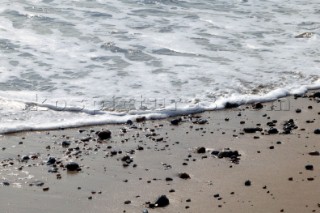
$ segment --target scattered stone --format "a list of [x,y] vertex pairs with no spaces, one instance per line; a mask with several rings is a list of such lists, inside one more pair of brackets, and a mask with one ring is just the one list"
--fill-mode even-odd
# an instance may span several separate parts
[[305,166],[305,169],[308,170],[313,170],[314,169],[313,165],[309,164]]
[[314,134],[320,134],[320,129],[315,129],[314,132]]
[[176,119],[174,119],[170,121],[172,125],[179,125],[179,123],[183,120],[180,118]]
[[309,152],[309,155],[314,156],[320,156],[320,155],[319,151],[312,151],[314,152]]
[[253,127],[255,128],[245,128],[242,130],[246,133],[256,133],[258,131],[262,131],[262,129],[261,128],[257,128]]
[[128,200],[123,203],[125,204],[131,204],[131,202],[132,201]]
[[181,179],[190,179],[191,178],[189,174],[185,173],[180,173],[179,176]]
[[56,159],[53,157],[49,157],[47,161],[47,165],[52,165],[56,163]]
[[246,180],[244,184],[246,185],[244,186],[251,186],[251,181],[250,180]]
[[30,157],[27,155],[25,155],[21,157],[21,161],[24,162],[28,162],[26,161],[30,160]]
[[81,169],[78,163],[74,162],[70,162],[66,164],[65,167],[67,170],[68,171],[80,171]]
[[225,108],[229,109],[230,108],[235,108],[241,106],[239,104],[235,103],[228,102],[225,104]]
[[158,198],[157,199],[154,204],[155,207],[165,207],[169,205],[170,204],[169,200],[166,195],[162,195]]
[[144,116],[140,117],[138,117],[136,118],[136,122],[141,123],[139,122],[144,122],[146,119],[146,117]]
[[169,193],[172,193],[176,191],[173,189],[171,189],[170,188]]
[[253,109],[262,109],[263,107],[264,106],[260,103],[255,103],[257,104],[253,104],[252,108],[253,106]]
[[129,125],[133,125],[133,121],[131,120],[127,120],[126,124]]
[[62,145],[62,147],[66,148],[70,146],[71,144],[71,142],[69,141],[63,141],[61,145]]
[[278,132],[279,131],[275,128],[270,128],[268,131],[269,134],[277,134]]
[[206,153],[206,148],[204,147],[198,147],[196,151],[199,155],[200,154]]
[[295,124],[293,120],[294,119],[290,119],[290,120],[284,122],[283,127],[284,132],[282,133],[286,134],[290,134],[292,130],[298,128]]
[[5,181],[1,183],[5,186],[10,186],[10,183],[6,181]]
[[105,130],[97,132],[97,134],[100,140],[105,140],[111,138],[111,131],[109,130]]
[[173,179],[169,177],[168,177],[164,180],[169,181],[173,181]]
[[313,94],[313,98],[320,98],[320,92],[317,92]]
[[49,191],[49,187],[45,187],[44,189],[43,187],[43,191]]
[[301,113],[302,110],[300,109],[296,109],[296,113]]

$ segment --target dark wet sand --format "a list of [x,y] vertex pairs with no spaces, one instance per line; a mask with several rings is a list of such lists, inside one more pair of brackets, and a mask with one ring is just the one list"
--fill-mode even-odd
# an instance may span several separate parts
[[[73,213],[92,212],[143,212],[144,208],[149,212],[195,212],[199,213],[220,212],[320,212],[320,156],[311,156],[309,152],[320,151],[320,134],[314,134],[314,130],[320,127],[319,117],[320,105],[317,100],[306,96],[298,99],[291,97],[282,100],[281,105],[278,101],[263,104],[263,108],[258,110],[248,106],[181,117],[182,121],[177,126],[169,124],[172,119],[140,122],[133,125],[109,125],[45,132],[30,132],[6,135],[1,137],[0,174],[1,212],[16,213],[43,212],[68,212]],[[219,150],[229,148],[240,153],[238,161],[232,162],[230,158],[218,158],[211,154],[212,150]],[[148,202],[153,203],[159,195],[166,195],[171,202],[167,207],[149,208]],[[64,167],[69,160],[76,162],[81,166],[81,171],[69,173]],[[297,127],[288,134],[283,134],[283,123],[292,118]],[[105,128],[112,132],[112,138],[105,140],[99,140],[95,132]],[[47,172],[52,166],[47,165],[48,156],[55,157],[58,162],[54,164],[58,170],[55,174]],[[273,121],[279,133],[275,134],[267,134],[270,127],[266,124]],[[263,129],[254,133],[243,133],[245,127],[258,127]],[[121,159],[128,154],[132,160],[125,168]],[[190,175],[190,179],[183,180],[177,175],[184,172]],[[206,147],[206,153],[196,153],[196,147]],[[61,146],[62,141],[71,141],[69,148]],[[209,121],[204,124],[193,123],[199,119]],[[314,170],[306,170],[305,165],[312,165]],[[22,156],[29,156],[29,160],[22,162]],[[250,180],[251,186],[245,186],[246,180]],[[316,91],[311,91],[308,95],[312,95]],[[165,181],[169,177],[173,181]],[[299,114],[296,109],[302,109]],[[37,182],[41,186],[35,186]]]

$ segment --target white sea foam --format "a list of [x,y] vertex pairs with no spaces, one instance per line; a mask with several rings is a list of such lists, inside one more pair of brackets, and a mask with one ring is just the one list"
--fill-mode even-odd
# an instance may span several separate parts
[[[190,0],[182,1],[153,0],[83,1],[57,0],[53,1],[31,0],[0,2],[0,62],[0,133],[28,130],[41,130],[111,123],[119,123],[143,115],[150,119],[223,108],[227,102],[241,104],[274,100],[291,94],[302,93],[319,87],[320,68],[319,63],[320,48],[318,44],[320,27],[318,1],[312,0],[307,4],[299,0],[279,2],[273,0],[261,2],[254,1],[214,1],[202,0],[195,2]],[[311,38],[294,38],[302,32],[314,32]]]

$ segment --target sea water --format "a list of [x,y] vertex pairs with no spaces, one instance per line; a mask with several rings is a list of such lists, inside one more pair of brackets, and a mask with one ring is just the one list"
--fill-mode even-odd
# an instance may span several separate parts
[[[94,124],[121,123],[142,115],[148,118],[164,118],[169,116],[220,109],[228,102],[241,104],[272,100],[292,94],[301,93],[320,86],[320,47],[319,43],[320,21],[320,0],[285,0],[280,2],[276,0],[259,1],[255,0],[12,0],[2,0],[0,7],[0,133],[27,130],[42,130]],[[294,38],[305,31],[313,33],[310,38]]]

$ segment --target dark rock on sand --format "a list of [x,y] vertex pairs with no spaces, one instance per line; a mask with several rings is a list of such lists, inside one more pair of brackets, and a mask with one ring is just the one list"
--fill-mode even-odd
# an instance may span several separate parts
[[11,184],[9,182],[5,181],[1,183],[5,186],[9,186]]
[[319,151],[312,151],[314,152],[309,152],[309,155],[314,156],[320,156],[320,155]]
[[314,134],[320,134],[320,129],[315,129],[314,132]]
[[173,181],[173,179],[169,177],[168,177],[164,180],[169,181]]
[[284,122],[283,127],[284,133],[286,134],[290,134],[292,130],[298,128],[295,124],[293,120],[294,119],[290,119],[290,120]]
[[79,164],[75,162],[70,162],[66,164],[65,167],[67,170],[68,171],[80,171],[81,170]]
[[97,132],[97,136],[98,134],[99,139],[103,140],[111,138],[111,131],[109,130],[105,130]]
[[169,200],[166,195],[160,195],[162,196],[158,197],[154,204],[155,207],[165,207],[169,205],[170,204]]
[[47,165],[52,165],[56,163],[56,159],[53,157],[49,157],[47,161]]
[[123,203],[125,204],[131,204],[131,202],[132,201],[128,200]]
[[189,174],[185,173],[180,173],[179,176],[181,179],[190,179],[191,178]]
[[278,132],[279,131],[275,128],[270,128],[268,131],[269,134],[277,134]]
[[253,105],[253,109],[262,109],[263,107],[264,106],[260,103],[257,103]]
[[136,118],[136,122],[140,123],[138,122],[144,122],[146,119],[146,117],[144,116],[140,117],[138,117]]
[[240,156],[239,152],[235,150],[235,151],[228,149],[230,148],[227,148],[223,149],[223,150],[219,152],[218,157],[219,158],[235,158],[239,156]]
[[206,153],[206,148],[204,147],[198,147],[196,151],[198,154]]
[[320,92],[317,92],[313,94],[313,98],[320,98]]
[[230,108],[235,108],[241,106],[239,104],[235,103],[228,102],[225,104],[225,108],[229,109]]
[[308,170],[313,170],[314,169],[313,165],[309,164],[305,166],[305,169]]
[[244,184],[246,185],[244,186],[251,186],[251,181],[250,180],[246,180]]
[[262,129],[260,128],[245,128],[242,130],[246,133],[254,133],[258,131],[262,131]]
[[177,125],[183,120],[180,118],[176,119],[174,119],[170,121],[172,125]]
[[62,147],[66,148],[70,146],[71,144],[71,142],[69,141],[63,141],[61,145],[62,145]]
[[126,124],[129,125],[133,125],[133,121],[131,120],[127,120]]
[[27,155],[25,155],[21,157],[21,161],[23,162],[27,162],[26,161],[30,160],[30,157]]

